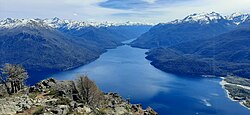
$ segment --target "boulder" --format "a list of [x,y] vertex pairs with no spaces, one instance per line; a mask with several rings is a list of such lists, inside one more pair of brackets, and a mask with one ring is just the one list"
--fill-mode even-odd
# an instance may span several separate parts
[[87,115],[91,113],[92,112],[91,108],[90,108],[86,106],[82,107],[77,107],[76,110],[77,114],[78,113],[86,115],[85,114]]
[[10,114],[21,113],[26,110],[31,108],[32,105],[33,107],[33,100],[26,95],[23,95],[19,97],[7,97],[0,99],[0,113],[1,115],[4,114]]
[[123,114],[128,113],[128,111],[123,107],[116,107],[115,110],[115,115],[125,115]]
[[47,107],[46,112],[45,113],[57,115],[68,115],[69,111],[69,106],[67,105],[59,105],[55,106]]

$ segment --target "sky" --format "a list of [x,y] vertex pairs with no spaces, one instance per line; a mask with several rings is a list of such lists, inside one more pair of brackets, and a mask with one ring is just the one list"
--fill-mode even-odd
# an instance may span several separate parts
[[103,22],[103,21],[120,22],[132,21],[133,22],[154,23],[158,23],[171,21],[177,19],[181,19],[190,14],[197,13],[208,12],[217,12],[223,15],[229,15],[235,12],[250,13],[250,0],[0,0],[0,19],[9,18],[50,18],[57,17],[63,19]]

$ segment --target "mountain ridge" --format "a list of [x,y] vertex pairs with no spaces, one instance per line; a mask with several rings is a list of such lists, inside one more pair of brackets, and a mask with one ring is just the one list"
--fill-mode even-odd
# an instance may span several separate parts
[[237,76],[249,78],[250,74],[249,72],[250,68],[249,64],[250,60],[249,53],[250,55],[250,28],[239,28],[241,29],[234,30],[214,37],[186,42],[180,43],[180,44],[168,47],[155,48],[150,50],[147,54],[147,59],[152,61],[151,64],[157,68],[167,72],[187,74],[204,75],[214,75],[218,76],[237,75]]
[[19,19],[11,18],[1,19],[0,22],[0,27],[10,28],[13,27],[20,25],[24,25],[32,21],[39,22],[43,23],[53,28],[59,28],[76,29],[80,29],[86,27],[98,27],[96,28],[105,27],[109,27],[126,26],[141,26],[145,25],[152,26],[155,24],[148,23],[132,22],[128,21],[123,23],[113,22],[107,22],[109,21],[103,22],[94,22],[84,21],[68,20],[60,19],[56,17],[50,19],[48,18],[43,19],[37,18]]
[[[74,29],[73,28],[69,29],[65,26],[57,27],[49,25],[43,21],[34,19],[30,20],[26,20],[20,21],[20,19],[7,19],[4,21],[0,21],[0,25],[6,25],[4,26],[0,26],[0,53],[2,57],[0,59],[0,65],[7,63],[21,64],[28,69],[30,73],[36,73],[49,70],[53,72],[78,67],[85,64],[89,63],[96,59],[103,53],[108,49],[117,47],[122,45],[122,41],[135,38],[135,37],[148,30],[151,26],[146,25],[146,26],[139,25],[129,26],[124,25],[122,26],[98,27],[92,26]],[[55,17],[54,21],[59,21],[59,19]],[[40,77],[46,76],[45,74]],[[135,33],[134,30],[138,30]]]
[[[214,12],[210,13],[203,13],[199,14],[195,13],[188,16],[183,19],[170,22],[166,23],[161,23],[157,25],[152,27],[149,31],[143,34],[137,39],[131,43],[131,46],[136,47],[148,49],[158,47],[167,47],[178,44],[184,42],[201,39],[212,37],[228,32],[235,29],[244,27],[250,24],[249,22],[249,18],[241,18],[245,20],[239,20],[239,16],[246,16],[250,17],[249,15],[233,15],[230,18],[226,17]],[[237,22],[241,22],[240,24]]]

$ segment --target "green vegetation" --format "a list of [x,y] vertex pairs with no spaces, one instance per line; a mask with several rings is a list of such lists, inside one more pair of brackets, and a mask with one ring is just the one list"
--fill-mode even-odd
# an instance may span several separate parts
[[55,89],[50,89],[48,93],[49,94],[45,94],[49,96],[50,95],[54,96],[58,96],[58,91],[54,90]]
[[51,28],[45,23],[41,21],[38,22],[30,20],[33,23],[25,23],[24,25],[13,28],[1,28],[0,37],[0,53],[1,57],[0,61],[0,65],[4,64],[4,62],[17,63],[21,63],[28,70],[34,72],[63,70],[80,66],[91,62],[96,59],[109,48],[115,48],[118,46],[122,45],[122,41],[134,38],[147,31],[151,26],[126,26],[122,27],[118,26],[112,27],[102,27],[98,28],[93,26],[76,29],[64,28],[64,26],[61,28]]
[[40,92],[36,91],[38,92],[33,92],[28,94],[29,97],[33,99],[35,99]]
[[63,97],[59,97],[57,101],[56,102],[57,105],[69,105],[71,101],[69,98]]
[[250,108],[250,99],[248,99],[243,103],[246,107]]
[[[245,87],[249,87],[250,81],[249,83],[249,79],[245,78],[243,78],[232,76],[228,76],[230,77],[227,77],[223,80],[230,84],[228,84],[224,85],[225,89],[229,92],[230,98],[231,96],[234,100],[241,101],[243,105],[247,106],[246,107],[250,108],[250,90],[247,88],[243,88]],[[236,86],[239,85],[241,86]]]
[[100,108],[98,112],[100,112],[97,114],[101,115],[105,115],[107,112],[106,113],[107,109],[108,108]]
[[156,48],[158,49],[153,49],[148,52],[147,53],[147,59],[152,61],[151,64],[157,68],[166,72],[170,72],[180,74],[184,74],[205,75],[214,75],[218,76],[237,75],[243,77],[249,77],[250,73],[250,64],[246,62],[235,62],[224,60],[214,58],[211,56],[192,54],[184,53],[181,51],[176,50],[169,48]]
[[[235,75],[243,77],[250,77],[250,43],[250,28],[237,28],[236,30],[230,31],[223,29],[223,31],[219,31],[209,32],[214,28],[204,29],[207,31],[200,33],[196,34],[197,30],[184,29],[185,27],[190,25],[179,26],[177,25],[165,24],[167,25],[159,25],[154,27],[148,32],[144,34],[132,43],[132,46],[147,48],[152,48],[147,54],[146,58],[152,61],[151,64],[157,68],[166,72],[170,72],[180,74],[210,75],[224,76],[231,75]],[[200,28],[199,26],[196,28]],[[203,29],[200,31],[204,31]]]
[[159,24],[153,27],[147,32],[143,34],[134,41],[132,42],[132,46],[143,48],[147,48],[147,49],[159,47],[166,47],[175,45],[184,42],[200,39],[209,38],[220,34],[226,32],[230,30],[226,24],[206,24],[205,25],[197,23],[183,23],[179,24]]
[[158,49],[149,50],[151,51],[147,52],[147,57],[145,58],[152,61],[151,64],[157,68],[166,72],[170,72],[180,74],[186,74],[205,75],[212,75],[225,76],[227,75],[227,71],[226,71],[220,67],[221,65],[216,61],[210,58],[204,58],[200,56],[196,56],[192,55],[184,54],[181,52],[177,51],[167,48],[156,48]]
[[44,113],[43,110],[44,112],[44,107],[42,106],[38,106],[36,110],[33,114],[34,115],[40,115]]
[[228,90],[230,95],[233,99],[238,100],[245,99],[243,100],[247,99],[250,99],[250,90],[242,88],[238,86],[232,85],[225,85],[225,88]]
[[247,79],[239,77],[230,76],[226,78],[225,81],[229,83],[241,85],[245,86],[249,86],[250,88],[250,79]]

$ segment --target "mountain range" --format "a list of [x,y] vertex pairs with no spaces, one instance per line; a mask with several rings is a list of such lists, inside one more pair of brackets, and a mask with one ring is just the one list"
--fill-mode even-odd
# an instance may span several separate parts
[[247,77],[250,75],[250,55],[250,15],[237,13],[227,16],[223,16],[215,12],[208,13],[192,14],[187,16],[183,19],[155,25],[149,24],[127,22],[125,23],[115,23],[105,22],[101,23],[67,20],[63,20],[58,18],[46,19],[15,19],[9,18],[0,20],[0,64],[9,63],[21,64],[29,70],[36,71],[42,71],[46,70],[55,71],[63,70],[73,68],[90,62],[96,59],[108,49],[122,45],[122,41],[138,38],[129,44],[134,47],[150,49],[146,58],[152,61],[152,65],[164,71],[176,73],[206,75],[210,74],[224,76],[231,74]]
[[250,18],[250,14],[241,14],[235,13],[228,17],[224,17],[217,13],[213,12],[212,13],[202,14],[192,14],[181,20],[177,20],[164,24],[159,24],[155,26],[130,44],[135,47],[147,48],[151,49],[147,54],[146,58],[152,61],[151,64],[160,69],[164,71],[175,73],[184,74],[209,75],[226,76],[231,74],[236,75],[243,77],[250,77],[250,24],[249,22]]
[[104,23],[86,22],[78,21],[62,20],[58,18],[48,19],[16,19],[8,18],[6,19],[0,20],[0,54],[1,56],[0,61],[0,65],[3,65],[5,63],[10,63],[21,64],[29,70],[36,71],[50,70],[51,71],[63,70],[79,66],[85,64],[89,63],[97,58],[109,48],[114,48],[120,45],[122,45],[122,41],[138,37],[141,34],[149,30],[152,25],[128,22],[124,23],[110,23],[106,22]]
[[137,47],[149,49],[151,48],[162,47],[166,47],[171,46],[184,42],[201,39],[212,37],[231,31],[235,29],[244,27],[245,26],[249,25],[250,19],[250,15],[248,14],[243,14],[235,13],[229,16],[223,16],[218,13],[213,12],[211,13],[205,13],[197,14],[197,13],[189,15],[183,19],[179,20],[175,20],[167,23],[161,23],[153,27],[147,32],[142,35],[137,39],[131,43],[132,46]]

